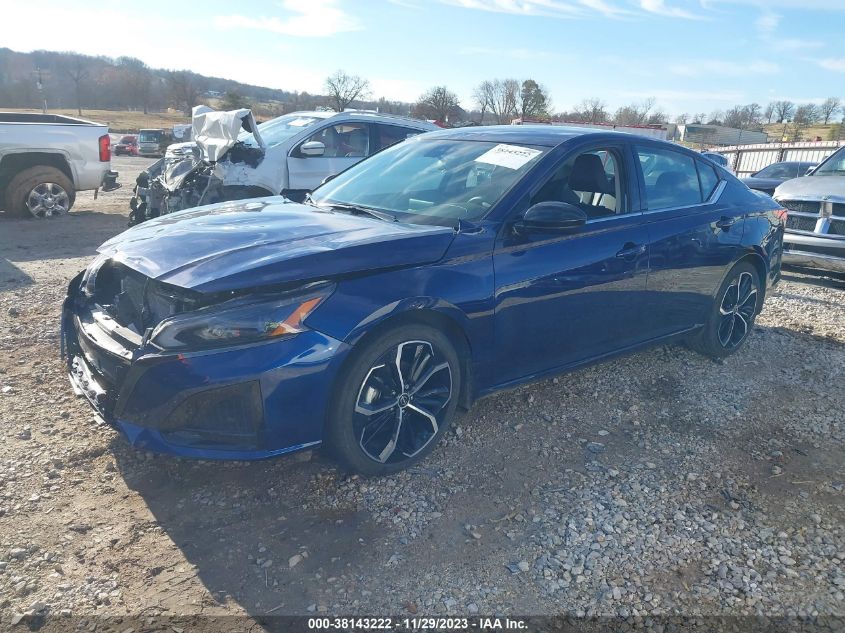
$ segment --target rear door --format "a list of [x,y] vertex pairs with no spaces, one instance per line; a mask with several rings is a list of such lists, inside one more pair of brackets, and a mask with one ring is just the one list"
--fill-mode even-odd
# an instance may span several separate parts
[[[288,188],[292,190],[311,191],[321,184],[326,177],[337,174],[368,156],[372,153],[370,138],[370,124],[356,121],[350,121],[324,126],[292,149],[288,158],[289,181]],[[301,145],[314,141],[322,142],[325,148],[323,156],[305,156],[301,151]]]
[[634,149],[649,240],[648,306],[652,332],[656,337],[678,332],[703,323],[715,293],[725,273],[725,268],[738,258],[744,225],[742,209],[722,202],[721,196],[726,184],[715,167],[692,154],[652,144],[637,144]]

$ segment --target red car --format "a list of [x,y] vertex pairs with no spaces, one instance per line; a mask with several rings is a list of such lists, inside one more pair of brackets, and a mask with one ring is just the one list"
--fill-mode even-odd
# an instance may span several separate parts
[[119,142],[114,145],[113,151],[114,155],[123,155],[138,156],[138,145],[137,136],[133,135],[122,136]]

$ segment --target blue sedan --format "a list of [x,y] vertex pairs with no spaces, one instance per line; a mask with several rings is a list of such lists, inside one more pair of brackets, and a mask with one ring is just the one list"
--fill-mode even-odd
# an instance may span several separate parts
[[164,216],[126,231],[102,245],[94,262],[71,282],[62,317],[63,349],[74,388],[136,447],[184,456],[237,459],[265,458],[323,444],[348,468],[369,475],[395,472],[418,461],[434,448],[456,410],[489,393],[660,343],[679,339],[711,357],[724,357],[740,349],[779,274],[786,212],[770,198],[751,191],[724,169],[680,146],[630,135],[551,126],[463,128],[428,133],[386,149],[321,185],[302,205],[277,197],[222,203]]

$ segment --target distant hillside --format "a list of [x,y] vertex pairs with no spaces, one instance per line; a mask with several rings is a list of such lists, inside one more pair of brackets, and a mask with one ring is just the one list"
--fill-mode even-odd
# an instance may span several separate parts
[[840,140],[845,140],[845,131],[841,123],[824,125],[820,123],[802,127],[797,127],[792,123],[785,124],[781,123],[774,123],[763,125],[764,130],[768,135],[770,142],[789,141],[814,141],[819,139],[823,141]]
[[[6,48],[0,48],[0,109],[41,109],[45,100],[50,111],[66,110],[84,115],[91,110],[103,111],[112,110],[137,111],[145,113],[165,112],[170,108],[189,114],[192,106],[202,103],[212,103],[216,106],[253,107],[259,117],[266,118],[295,110],[312,109],[327,103],[327,97],[300,92],[275,89],[243,83],[229,79],[205,76],[188,70],[171,70],[150,68],[140,60],[128,57],[113,58],[88,56],[69,52],[36,51],[29,53],[16,52]],[[379,107],[384,111],[407,113],[410,105],[382,100],[355,104],[360,107]]]

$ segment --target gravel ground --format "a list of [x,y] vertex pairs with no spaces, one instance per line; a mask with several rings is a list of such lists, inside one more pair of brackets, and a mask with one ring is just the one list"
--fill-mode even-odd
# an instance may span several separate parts
[[112,429],[97,424],[86,403],[74,398],[58,356],[58,314],[67,281],[87,264],[97,245],[125,227],[129,185],[147,159],[116,158],[124,188],[98,198],[82,193],[70,218],[46,222],[0,220],[0,625],[56,623],[67,617],[249,614],[572,614],[632,616],[689,615],[845,616],[845,425],[845,282],[790,273],[772,294],[744,351],[718,364],[679,346],[666,346],[488,398],[462,417],[435,453],[421,465],[397,476],[366,480],[344,474],[319,452],[256,463],[208,463],[131,451]]

